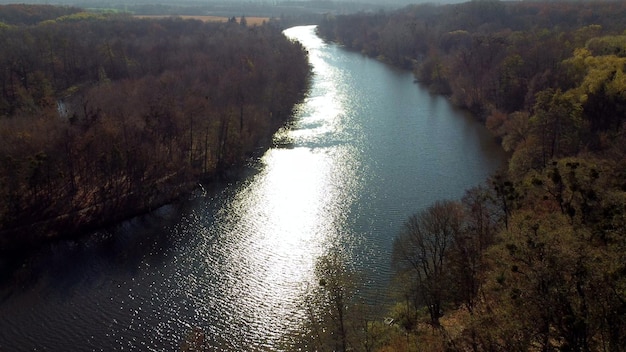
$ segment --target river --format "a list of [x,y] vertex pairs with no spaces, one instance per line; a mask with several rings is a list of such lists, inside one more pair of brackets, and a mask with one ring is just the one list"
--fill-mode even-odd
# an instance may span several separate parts
[[367,291],[384,297],[390,277],[390,255],[393,239],[408,216],[440,199],[459,199],[467,188],[481,184],[505,159],[502,151],[483,128],[469,116],[453,108],[445,98],[433,95],[413,82],[412,75],[333,44],[325,43],[316,36],[312,25],[285,30],[286,35],[300,41],[308,49],[314,74],[310,93],[297,110],[292,124],[275,135],[276,145],[246,167],[239,180],[199,190],[190,200],[163,207],[152,213],[97,232],[84,238],[50,245],[26,260],[0,292],[0,351],[44,351],[177,350],[186,333],[196,326],[204,331],[212,350],[235,351],[268,351],[281,349],[283,339],[305,319],[300,297],[315,283],[314,269],[317,258],[329,252],[340,253],[365,274]]

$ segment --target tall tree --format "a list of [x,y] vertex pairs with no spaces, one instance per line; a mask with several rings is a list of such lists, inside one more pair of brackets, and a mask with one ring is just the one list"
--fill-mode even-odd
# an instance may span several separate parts
[[451,274],[448,262],[454,239],[462,233],[463,211],[459,203],[448,201],[441,201],[421,212],[413,215],[405,222],[403,229],[395,240],[393,250],[393,264],[398,275],[406,274],[414,283],[418,294],[414,303],[416,308],[424,306],[428,309],[431,324],[435,327],[440,327],[439,319],[443,311],[445,303],[451,298],[450,289],[450,280]]

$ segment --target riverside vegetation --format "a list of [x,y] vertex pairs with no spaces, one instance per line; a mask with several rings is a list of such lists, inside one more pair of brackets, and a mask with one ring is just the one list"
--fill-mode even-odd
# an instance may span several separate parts
[[[358,303],[359,277],[337,256],[322,258],[316,269],[320,285],[312,289],[306,307],[310,318],[295,349],[327,351],[625,351],[626,340],[626,137],[624,133],[626,41],[623,23],[626,5],[620,2],[518,2],[474,1],[462,4],[409,6],[397,12],[328,16],[319,26],[319,34],[365,54],[414,71],[418,80],[476,114],[499,139],[511,156],[507,167],[457,201],[443,200],[409,218],[397,238],[392,260],[397,274],[397,303],[388,314],[394,323],[380,324],[371,305]],[[302,48],[285,40],[274,27],[246,28],[236,24],[209,24],[178,20],[132,20],[122,15],[89,15],[68,7],[49,15],[0,16],[3,50],[0,144],[0,218],[3,243],[18,236],[30,240],[62,228],[71,229],[112,214],[149,207],[199,179],[239,160],[271,134],[260,131],[283,122],[304,85],[307,67]],[[208,350],[201,333],[194,330],[182,350]],[[20,7],[36,15],[35,7]]]
[[482,186],[469,190],[461,201],[441,201],[409,218],[396,239],[392,258],[397,280],[397,304],[388,314],[395,320],[391,326],[369,322],[359,309],[349,309],[345,299],[353,284],[346,284],[343,292],[334,285],[329,297],[334,317],[328,324],[333,333],[317,336],[318,350],[409,351],[626,351],[626,84],[624,69],[626,65],[626,5],[622,2],[521,2],[475,1],[455,5],[414,5],[395,12],[364,13],[340,16],[327,16],[317,29],[323,38],[341,43],[347,48],[414,71],[417,80],[475,114],[502,142],[503,148],[511,154],[508,165]]
[[293,108],[303,97],[310,69],[303,46],[285,38],[275,23],[247,27],[246,22],[211,23],[177,18],[163,19],[137,19],[127,14],[87,13],[77,8],[29,5],[0,6],[0,145],[0,247],[5,254],[13,248],[40,243],[46,239],[79,232],[155,208],[191,190],[199,181],[213,178],[270,144],[272,134],[289,119]]

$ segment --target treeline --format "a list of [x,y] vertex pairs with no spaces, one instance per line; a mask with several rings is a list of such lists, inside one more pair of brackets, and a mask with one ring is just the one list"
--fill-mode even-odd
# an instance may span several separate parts
[[490,178],[488,185],[469,190],[462,201],[441,201],[409,218],[395,242],[393,261],[398,281],[398,303],[391,313],[398,331],[380,339],[380,350],[409,351],[626,351],[626,74],[626,35],[622,21],[626,18],[625,2],[520,2],[474,1],[462,4],[439,6],[429,5],[411,6],[396,12],[327,17],[317,30],[324,37],[415,72],[416,78],[436,92],[449,95],[453,103],[473,111],[502,142],[503,148],[512,154],[507,167]]
[[8,25],[34,25],[47,20],[54,20],[60,17],[74,14],[82,12],[81,8],[73,7],[67,7],[48,5],[13,4],[9,4],[0,6],[0,27]]
[[207,23],[182,19],[140,20],[124,15],[98,14],[77,12],[33,25],[5,26],[0,29],[0,165],[0,248],[5,249],[16,243],[28,243],[60,233],[70,233],[153,208],[187,191],[200,180],[218,176],[221,171],[244,160],[260,148],[269,145],[272,135],[291,115],[293,107],[302,98],[307,84],[309,65],[303,47],[285,38],[279,28],[269,25],[249,27],[235,23]]

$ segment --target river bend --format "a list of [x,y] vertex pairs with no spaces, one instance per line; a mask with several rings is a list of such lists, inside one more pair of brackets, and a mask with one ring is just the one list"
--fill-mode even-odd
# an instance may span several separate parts
[[80,240],[56,243],[30,258],[0,293],[0,351],[30,350],[43,351],[178,350],[184,335],[194,327],[202,329],[214,351],[261,351],[280,350],[285,337],[306,317],[299,300],[314,280],[313,273],[316,259],[329,251],[340,252],[366,274],[368,290],[383,297],[390,275],[389,261],[392,242],[406,217],[440,199],[459,199],[466,189],[479,184],[504,161],[504,155],[484,129],[470,117],[453,108],[445,98],[432,95],[414,82],[411,74],[318,39],[312,25],[287,29],[284,34],[301,42],[308,50],[314,74],[311,89],[305,101],[297,108],[292,125],[276,134],[274,147],[257,160],[252,160],[240,180],[201,190],[189,201],[171,205]]

